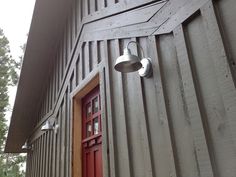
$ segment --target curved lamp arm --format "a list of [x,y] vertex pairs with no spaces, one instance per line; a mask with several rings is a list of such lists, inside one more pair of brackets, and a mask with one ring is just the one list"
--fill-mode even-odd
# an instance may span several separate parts
[[[138,71],[139,75],[142,77],[150,77],[152,74],[152,68],[151,59],[149,58],[144,57],[144,51],[140,44],[138,42],[134,41],[129,41],[126,45],[125,49],[124,47],[123,55],[119,56],[116,60],[116,62],[114,66],[115,70],[126,73],[131,72]],[[133,43],[137,45],[137,47],[139,47],[141,51],[141,58],[136,55],[132,55],[131,50],[130,52],[129,46],[132,42]]]
[[138,42],[134,41],[129,41],[126,45],[127,50],[128,48],[128,46],[132,43],[136,44],[141,50],[141,59],[144,58],[145,58],[144,51],[142,47]]

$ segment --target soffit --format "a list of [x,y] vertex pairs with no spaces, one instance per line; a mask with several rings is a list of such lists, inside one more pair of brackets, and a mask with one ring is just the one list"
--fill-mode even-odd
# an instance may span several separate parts
[[24,57],[22,69],[17,91],[15,102],[5,148],[5,152],[21,152],[21,147],[29,136],[33,129],[33,124],[35,121],[35,113],[42,94],[42,91],[48,76],[50,67],[56,48],[58,42],[63,31],[66,21],[67,13],[70,6],[71,0],[36,0],[35,8],[33,15]]

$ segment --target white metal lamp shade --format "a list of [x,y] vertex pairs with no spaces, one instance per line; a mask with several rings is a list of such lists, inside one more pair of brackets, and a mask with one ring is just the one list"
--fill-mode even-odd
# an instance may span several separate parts
[[[152,74],[152,68],[151,59],[149,58],[145,58],[144,56],[144,52],[141,46],[135,41],[132,41],[128,42],[124,51],[123,55],[117,58],[114,68],[118,71],[124,73],[126,73],[138,71],[140,76],[143,77],[150,77]],[[141,49],[142,55],[142,59],[141,59],[136,55],[132,55],[130,50],[128,47],[130,43],[134,43]]]
[[124,54],[121,56],[117,58],[114,68],[115,68],[115,70],[126,73],[131,72],[138,71],[142,66],[142,64],[140,62],[140,58],[138,56],[134,55],[132,55],[130,50],[127,48],[124,49]]
[[55,129],[54,128],[52,124],[48,121],[46,121],[44,125],[41,127],[41,131],[47,131]]
[[26,151],[31,149],[31,145],[30,147],[26,141],[25,144],[21,147],[23,148],[21,149]]

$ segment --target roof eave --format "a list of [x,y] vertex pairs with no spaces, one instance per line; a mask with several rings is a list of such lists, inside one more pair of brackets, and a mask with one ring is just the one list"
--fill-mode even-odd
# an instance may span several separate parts
[[21,147],[25,142],[30,135],[33,129],[35,118],[35,111],[36,111],[43,87],[45,78],[48,76],[50,65],[55,52],[56,46],[62,34],[67,18],[68,14],[68,10],[71,4],[71,0],[67,1],[63,0],[36,0],[36,2],[28,38],[23,63],[21,74],[19,82],[14,106],[12,115],[8,134],[5,149],[5,153],[17,153],[22,152]]

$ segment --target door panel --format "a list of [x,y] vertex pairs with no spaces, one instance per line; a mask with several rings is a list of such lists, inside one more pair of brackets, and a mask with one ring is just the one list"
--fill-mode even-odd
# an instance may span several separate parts
[[82,145],[83,171],[83,177],[102,177],[102,144],[101,123],[101,115],[100,98],[99,87],[96,87],[96,88],[83,98],[82,103],[83,110],[82,123],[82,137],[83,137],[82,141]]

